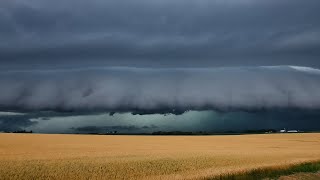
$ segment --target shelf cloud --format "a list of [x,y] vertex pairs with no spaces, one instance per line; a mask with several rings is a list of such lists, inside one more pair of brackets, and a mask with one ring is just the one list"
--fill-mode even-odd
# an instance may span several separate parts
[[34,130],[34,132],[66,133],[114,131],[151,132],[156,129],[146,127],[158,126],[158,131],[181,130],[190,131],[233,130],[261,128],[280,128],[289,127],[297,129],[318,130],[320,113],[320,20],[320,0],[270,0],[266,1],[248,0],[118,0],[55,0],[1,0],[0,8],[0,131]]
[[243,110],[254,110],[283,108],[320,109],[320,70],[306,67],[288,66],[263,66],[257,67],[211,68],[178,68],[164,69],[132,68],[116,67],[58,70],[4,71],[0,73],[0,109],[41,110],[68,111],[90,111],[129,112],[140,114],[168,113],[179,114],[189,110],[220,110],[225,111],[238,109]]

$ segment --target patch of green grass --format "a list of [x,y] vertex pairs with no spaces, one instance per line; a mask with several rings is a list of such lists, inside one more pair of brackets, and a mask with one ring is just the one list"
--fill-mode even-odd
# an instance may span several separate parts
[[320,161],[315,161],[317,162],[309,162],[300,164],[284,166],[275,167],[259,168],[250,171],[232,174],[227,174],[221,175],[217,177],[208,178],[208,180],[252,180],[263,179],[268,178],[275,179],[281,176],[291,175],[292,174],[304,172],[316,172],[320,170]]

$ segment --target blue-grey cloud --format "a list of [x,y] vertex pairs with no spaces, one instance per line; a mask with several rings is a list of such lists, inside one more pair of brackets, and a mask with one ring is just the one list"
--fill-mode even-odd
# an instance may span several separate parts
[[306,67],[286,66],[273,66],[271,67],[242,67],[234,68],[174,69],[119,68],[100,68],[65,70],[39,71],[8,71],[0,73],[0,108],[5,109],[38,110],[75,111],[94,111],[99,110],[113,112],[132,112],[136,114],[165,113],[180,114],[188,110],[231,110],[235,109],[250,110],[272,109],[277,108],[320,109],[319,91],[320,87],[320,70]]
[[319,36],[320,28],[318,8],[320,4],[318,0],[303,1],[299,0],[286,0],[282,1],[270,0],[265,2],[249,0],[184,0],[166,0],[108,1],[94,0],[90,1],[80,0],[71,0],[67,2],[60,0],[54,2],[47,0],[35,0],[26,2],[21,0],[5,0],[0,2],[0,55],[2,68],[51,68],[55,66],[62,67],[96,65],[118,66],[179,67],[186,67],[195,66],[199,67],[214,66],[280,65],[289,64],[304,66],[320,67],[318,59],[320,55],[320,41]]
[[[246,0],[124,0],[90,0],[70,0],[66,1],[34,0],[30,1],[18,0],[2,0],[0,6],[0,110],[23,110],[24,115],[0,114],[0,130],[18,130],[48,122],[52,117],[77,116],[101,113],[130,112],[138,118],[140,114],[169,113],[180,115],[187,110],[204,110],[213,109],[223,111],[244,110],[238,113],[229,113],[219,116],[220,122],[227,116],[245,123],[246,119],[274,119],[281,125],[281,119],[290,121],[299,127],[303,127],[302,119],[309,122],[304,127],[309,128],[316,124],[319,115],[315,113],[319,107],[319,72],[315,69],[290,66],[246,68],[214,68],[218,66],[267,66],[290,65],[320,68],[320,20],[320,0],[270,0],[266,1]],[[272,111],[263,116],[264,110],[288,108],[292,110],[279,113]],[[224,124],[225,127],[243,127],[240,122],[235,125]],[[113,66],[139,67],[141,68],[113,68]],[[183,69],[186,67],[198,67],[206,69]],[[39,126],[38,132],[50,132],[46,130],[40,131],[45,126]],[[41,112],[37,110],[52,110],[57,112]],[[102,126],[117,126],[117,122]],[[204,122],[202,129],[211,123]],[[184,118],[184,114],[173,119]],[[298,114],[295,108],[302,109]],[[107,67],[105,68],[88,68],[86,67]],[[92,124],[84,124],[80,126],[89,126]],[[57,129],[51,132],[61,132]]]
[[[84,112],[86,111],[80,112],[65,112],[45,111],[34,111],[14,112],[16,111],[11,112],[1,111],[0,114],[0,131],[10,131],[8,132],[16,131],[20,131],[25,129],[31,126],[37,125],[39,122],[43,121],[47,121],[51,120],[52,117],[64,117],[64,118],[72,116],[80,116],[87,115],[85,116],[92,115],[98,115],[103,113],[101,112]],[[34,119],[36,119],[39,121],[34,121]]]

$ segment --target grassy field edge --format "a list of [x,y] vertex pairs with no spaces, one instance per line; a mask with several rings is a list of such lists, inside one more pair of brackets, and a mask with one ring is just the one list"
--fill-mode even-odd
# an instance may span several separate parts
[[224,174],[223,175],[206,178],[206,180],[248,180],[265,179],[272,178],[270,179],[275,179],[280,177],[281,176],[285,176],[294,174],[299,173],[314,173],[318,171],[320,171],[320,162],[319,160],[317,161],[313,161],[296,164],[284,166],[278,166],[259,168],[243,172]]

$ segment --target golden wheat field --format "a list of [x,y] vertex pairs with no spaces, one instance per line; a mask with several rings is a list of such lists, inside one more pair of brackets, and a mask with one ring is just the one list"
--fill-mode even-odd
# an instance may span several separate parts
[[122,135],[114,136],[92,135],[56,135],[34,134],[0,134],[0,179],[201,179],[227,173],[241,172],[260,167],[285,166],[291,164],[314,160],[320,160],[320,134],[311,133],[309,134],[274,134],[252,135],[212,136],[128,136]]

